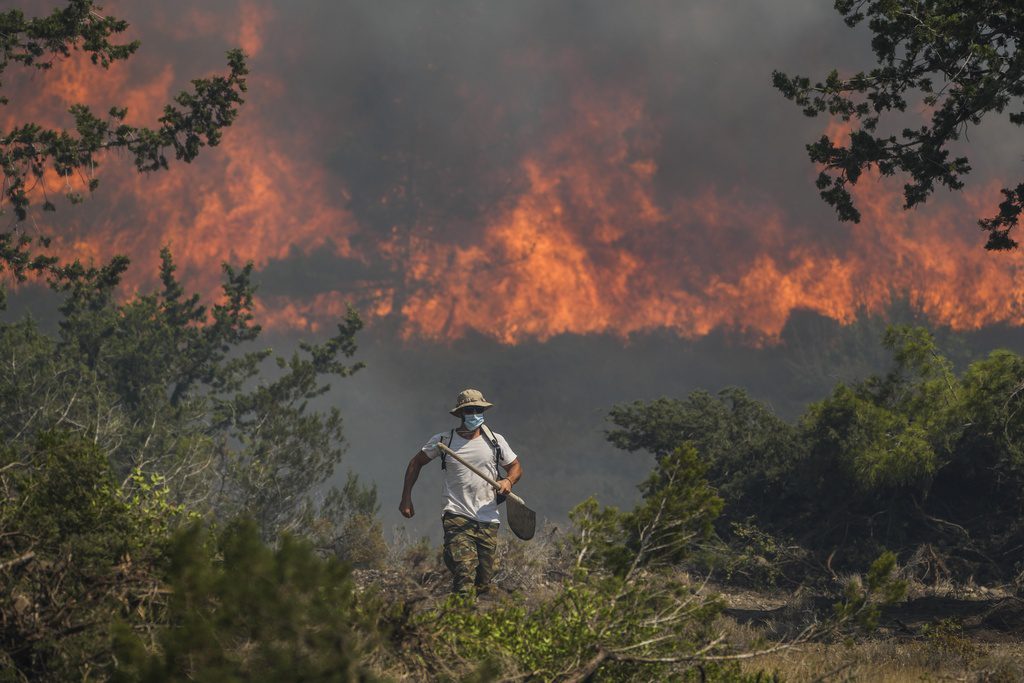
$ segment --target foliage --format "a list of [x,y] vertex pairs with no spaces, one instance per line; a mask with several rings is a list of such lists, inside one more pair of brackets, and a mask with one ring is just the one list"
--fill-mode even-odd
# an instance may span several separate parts
[[356,350],[354,338],[363,323],[351,309],[334,337],[321,344],[304,344],[288,359],[276,357],[278,372],[272,381],[260,380],[264,362],[273,355],[270,349],[246,350],[261,331],[253,322],[251,264],[237,271],[226,266],[222,301],[207,309],[196,295],[186,296],[176,277],[171,253],[162,251],[161,290],[119,303],[113,295],[124,263],[86,270],[67,269],[53,284],[66,295],[56,337],[44,334],[31,319],[0,325],[0,357],[9,371],[0,376],[0,433],[7,442],[31,441],[36,434],[60,427],[88,437],[103,451],[127,490],[156,475],[170,491],[168,502],[229,519],[246,513],[256,519],[267,539],[286,529],[308,533],[317,524],[324,534],[341,526],[346,514],[376,512],[376,492],[351,479],[342,493],[322,492],[319,487],[332,475],[344,452],[343,421],[336,408],[321,412],[310,409],[310,401],[328,391],[327,376],[346,377],[363,366],[345,362]]
[[851,623],[865,630],[872,630],[876,628],[881,614],[881,607],[902,600],[907,594],[907,582],[897,578],[897,559],[894,553],[887,551],[881,554],[871,565],[864,579],[857,577],[848,583],[844,591],[844,601],[836,604],[835,609],[837,620],[840,624]]
[[695,556],[694,565],[721,576],[725,582],[734,585],[746,585],[758,588],[791,587],[802,585],[803,580],[818,570],[806,549],[791,538],[767,532],[759,525],[756,516],[744,520],[731,522],[722,534],[722,542],[707,543]]
[[685,443],[692,443],[707,469],[707,475],[727,502],[726,514],[729,519],[739,519],[755,513],[761,515],[786,503],[771,494],[788,474],[802,447],[796,429],[782,421],[767,406],[752,398],[744,389],[728,388],[715,395],[696,390],[683,400],[662,398],[647,402],[638,401],[613,407],[608,418],[618,428],[607,431],[608,441],[628,451],[644,450],[662,459]]
[[[182,507],[167,503],[167,489],[158,478],[146,477],[127,491],[118,485],[106,456],[97,446],[72,433],[46,433],[28,451],[7,447],[0,456],[0,480],[4,493],[0,507],[0,576],[5,589],[0,601],[0,681],[57,681],[114,676],[126,680],[176,680],[193,675],[201,680],[280,680],[296,672],[332,672],[343,680],[369,679],[362,656],[371,646],[380,613],[378,601],[367,593],[357,597],[348,567],[335,558],[325,560],[306,542],[286,535],[277,550],[265,545],[251,520],[232,523],[214,540],[196,523],[180,529],[172,542],[173,531],[190,517]],[[159,632],[156,649],[149,639]]]
[[389,552],[383,533],[380,522],[375,516],[363,513],[344,515],[339,534],[333,539],[332,554],[358,568],[381,569],[385,567]]
[[123,624],[117,634],[118,670],[113,680],[176,681],[374,680],[363,658],[373,647],[379,613],[375,600],[357,593],[347,566],[334,559],[321,559],[309,544],[286,535],[276,549],[263,544],[257,525],[242,520],[227,526],[213,544],[198,524],[184,530],[177,536],[170,558],[169,582],[172,596],[167,611],[168,627],[161,630],[155,651]]
[[572,557],[576,569],[593,568],[621,568],[627,566],[628,558],[626,549],[621,542],[624,518],[623,513],[613,506],[601,506],[595,497],[591,496],[570,510],[569,517],[575,533],[569,537],[568,550]]
[[641,504],[623,518],[622,524],[626,532],[626,548],[634,555],[629,568],[660,563],[676,564],[685,558],[697,541],[706,540],[712,533],[713,523],[722,510],[723,501],[705,479],[706,467],[699,459],[695,447],[686,444],[659,461],[650,476],[640,487],[643,497]]
[[[49,129],[30,121],[0,134],[0,162],[5,178],[4,193],[19,220],[27,218],[32,189],[44,186],[43,178],[49,171],[62,178],[81,175],[90,193],[100,184],[96,172],[105,151],[127,150],[139,171],[146,172],[168,168],[168,154],[187,163],[194,160],[203,146],[215,146],[221,141],[222,129],[234,123],[245,91],[247,68],[241,50],[228,51],[229,75],[192,80],[192,90],[180,93],[165,107],[156,129],[126,125],[127,108],[113,106],[104,120],[82,104],[75,104],[68,110],[74,119],[74,131]],[[117,43],[114,39],[128,28],[127,21],[102,15],[93,0],[68,0],[66,6],[57,8],[48,16],[28,19],[21,9],[0,11],[0,76],[10,63],[45,70],[53,69],[55,62],[79,50],[88,54],[92,63],[106,69],[114,62],[127,59],[139,49],[139,42]],[[11,258],[10,245],[6,249],[0,253],[0,262],[9,262],[19,274],[18,259]],[[55,210],[55,205],[45,196],[43,210]],[[67,197],[74,203],[83,200],[81,194],[73,192]],[[8,104],[8,98],[0,96],[0,104]]]
[[648,479],[639,486],[644,498],[633,510],[624,514],[613,507],[601,507],[592,496],[569,512],[576,531],[570,539],[576,567],[586,569],[601,568],[628,579],[642,568],[676,564],[688,556],[698,542],[711,536],[713,522],[721,512],[723,501],[708,484],[704,476],[706,468],[700,461],[693,446],[685,445],[659,460]]
[[476,663],[491,661],[506,675],[525,675],[537,680],[582,680],[581,672],[601,670],[601,681],[660,680],[697,667],[702,650],[712,640],[710,622],[721,606],[667,575],[630,583],[611,577],[599,578],[579,576],[565,583],[557,595],[529,609],[520,602],[505,602],[487,610],[477,610],[456,596],[435,610],[423,613],[416,624],[418,629],[429,629],[431,646],[427,661],[452,678],[459,678],[462,671],[471,670]]
[[316,516],[304,523],[303,534],[310,538],[318,550],[344,560],[359,568],[382,568],[389,553],[380,522],[376,517],[380,508],[375,484],[364,486],[356,475],[350,471],[345,484],[341,489],[331,488],[327,493]]
[[856,493],[892,487],[911,487],[922,490],[936,470],[936,455],[927,439],[927,434],[919,425],[911,423],[907,417],[860,397],[848,387],[840,384],[830,398],[810,407],[805,417],[806,434],[814,449],[812,456],[823,477],[843,478],[855,487]]
[[[811,160],[823,166],[816,183],[823,199],[835,208],[841,220],[857,221],[861,218],[847,186],[856,184],[864,171],[875,167],[883,177],[905,172],[910,178],[904,187],[905,209],[925,202],[938,184],[957,191],[963,187],[963,176],[971,171],[967,156],[951,157],[951,147],[990,114],[1008,113],[1010,123],[1024,125],[1024,112],[1014,111],[1024,93],[1024,62],[1017,46],[1024,29],[1024,9],[1011,0],[965,3],[952,0],[835,0],[835,7],[851,28],[867,21],[877,67],[843,79],[835,69],[813,86],[809,78],[773,72],[774,86],[812,117],[825,112],[860,125],[850,134],[848,145],[838,144],[825,136],[807,147]],[[987,249],[1012,249],[1018,244],[1009,236],[1024,206],[1024,184],[1002,190],[1005,198],[996,215],[978,222],[989,234]],[[880,124],[907,110],[916,96],[931,115],[928,124],[903,128],[899,135],[880,131]]]
[[[648,450],[663,459],[671,447],[691,443],[706,466],[708,480],[726,501],[717,532],[731,547],[741,552],[745,542],[735,536],[736,522],[749,532],[751,523],[766,537],[795,540],[794,559],[801,562],[801,546],[816,556],[819,569],[862,568],[887,547],[908,558],[926,544],[945,554],[957,575],[993,576],[1009,581],[1022,558],[1024,504],[1017,493],[1024,484],[1024,460],[1020,446],[1024,431],[1020,407],[1024,382],[1024,357],[1003,349],[971,363],[959,375],[924,328],[891,326],[882,340],[893,360],[889,373],[836,387],[828,397],[810,405],[795,426],[783,424],[769,409],[733,389],[716,399],[700,391],[683,400],[665,399],[616,407],[610,414],[619,429],[608,434],[612,442],[629,450]],[[733,414],[748,417],[730,428]],[[727,568],[735,563],[716,561],[712,565]]]
[[108,626],[113,615],[135,622],[152,619],[159,610],[162,597],[156,571],[168,543],[170,527],[185,516],[182,508],[167,504],[165,486],[151,478],[129,492],[119,487],[105,455],[96,445],[71,433],[52,432],[39,435],[33,443],[7,445],[0,455],[0,581],[5,588],[0,599],[0,672],[0,680],[66,680],[86,678],[109,670],[113,663]]

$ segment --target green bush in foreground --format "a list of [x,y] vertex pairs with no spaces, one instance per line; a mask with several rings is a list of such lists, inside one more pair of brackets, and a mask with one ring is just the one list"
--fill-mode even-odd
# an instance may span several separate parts
[[539,680],[581,681],[585,680],[626,681],[675,680],[768,681],[763,675],[744,676],[730,659],[729,646],[712,623],[723,607],[720,601],[689,581],[675,566],[693,552],[695,544],[707,538],[723,503],[704,478],[705,468],[690,445],[662,456],[647,481],[642,484],[643,501],[630,513],[600,506],[592,497],[571,511],[574,530],[566,541],[563,555],[573,565],[568,576],[550,597],[534,601],[510,600],[481,610],[456,597],[415,617],[410,627],[419,646],[416,653],[430,677],[462,680],[470,675]]
[[169,583],[171,590],[166,627],[160,631],[153,649],[125,623],[118,628],[117,647],[119,666],[114,681],[204,681],[220,683],[230,681],[334,680],[339,681],[375,680],[367,666],[377,630],[378,604],[374,598],[357,592],[348,566],[335,560],[320,558],[306,542],[285,536],[277,549],[265,545],[254,522],[239,521],[230,525],[214,540],[198,524],[179,534],[170,555]]
[[423,655],[430,673],[456,679],[485,664],[507,676],[524,676],[531,680],[567,680],[600,670],[600,680],[617,681],[665,680],[673,675],[682,675],[701,664],[701,651],[714,644],[711,621],[722,606],[667,573],[627,582],[612,576],[589,576],[583,573],[566,582],[553,598],[527,607],[520,601],[508,601],[491,609],[479,610],[454,597],[437,609],[423,613],[418,621],[418,631],[429,633]]
[[0,561],[0,681],[61,681],[103,677],[113,665],[109,625],[115,617],[138,625],[158,619],[161,598],[158,566],[166,552],[170,526],[185,513],[167,502],[167,489],[159,480],[136,474],[130,493],[115,480],[108,459],[95,444],[74,434],[54,432],[41,434],[30,450],[8,446],[0,454]]
[[89,680],[202,681],[372,680],[367,667],[373,656],[380,605],[372,595],[357,593],[347,564],[319,556],[307,542],[285,536],[277,548],[266,545],[253,521],[235,521],[214,537],[197,522],[173,534],[172,530],[189,517],[182,508],[167,502],[167,488],[159,480],[133,473],[127,488],[114,478],[108,458],[96,445],[74,434],[45,433],[28,452],[9,447],[0,452],[0,576],[0,682]]

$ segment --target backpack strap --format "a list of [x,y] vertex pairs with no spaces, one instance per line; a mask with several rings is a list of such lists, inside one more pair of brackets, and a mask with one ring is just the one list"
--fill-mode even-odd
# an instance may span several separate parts
[[[483,435],[493,450],[495,455],[495,461],[496,467],[500,464],[502,453],[501,446],[488,426],[484,424],[481,429]],[[442,470],[446,470],[446,455],[443,450],[441,453],[441,466]],[[455,431],[456,430],[452,429],[449,436],[449,440],[446,445],[451,447]],[[440,441],[443,443],[443,436]]]
[[502,452],[500,445],[492,432],[488,426],[485,423],[482,427],[482,434],[494,450],[496,466],[500,464]]
[[[494,450],[495,458],[496,473],[500,476],[500,469],[498,469],[501,461],[502,452],[501,447],[495,436],[488,426],[485,423],[482,427],[482,434]],[[507,496],[499,494],[496,497],[496,502],[500,505],[506,500]]]
[[[441,456],[441,466],[442,470],[446,470],[446,454],[442,449]],[[450,449],[453,439],[455,429],[452,429],[449,436],[449,442],[446,444]],[[443,444],[443,435],[440,440]]]

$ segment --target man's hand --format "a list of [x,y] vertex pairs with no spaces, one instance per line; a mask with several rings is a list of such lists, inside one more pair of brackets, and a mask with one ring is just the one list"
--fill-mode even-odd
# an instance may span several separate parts
[[504,478],[497,481],[498,487],[498,494],[502,495],[506,495],[511,492],[512,484],[510,480],[506,478]]
[[412,518],[415,513],[413,504],[411,499],[403,499],[399,505],[399,509],[402,515],[407,518]]

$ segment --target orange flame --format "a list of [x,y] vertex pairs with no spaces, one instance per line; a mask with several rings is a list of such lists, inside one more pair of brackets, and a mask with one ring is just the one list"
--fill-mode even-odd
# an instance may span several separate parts
[[[222,145],[202,156],[191,167],[144,175],[136,173],[127,158],[111,154],[92,172],[102,181],[97,198],[105,212],[84,221],[75,212],[96,209],[88,204],[84,210],[65,208],[58,215],[36,214],[32,220],[42,233],[56,235],[52,248],[60,257],[97,263],[121,253],[145,264],[130,270],[124,283],[131,292],[152,284],[157,253],[168,244],[179,262],[180,274],[188,285],[213,296],[217,293],[221,264],[252,262],[257,266],[326,247],[341,257],[351,255],[347,237],[356,229],[345,207],[345,191],[330,188],[322,172],[310,168],[294,153],[303,145],[266,132],[260,121],[244,117],[225,134]],[[102,113],[112,102],[128,104],[130,121],[152,126],[178,88],[170,65],[141,80],[126,64],[116,64],[109,70],[99,69],[78,53],[49,72],[31,75],[32,88],[23,87],[19,94],[18,120],[36,120],[50,126],[68,125],[54,114],[82,101]],[[240,40],[253,52],[262,46],[262,33],[271,15],[266,10],[252,11],[240,26]],[[58,196],[69,190],[85,191],[87,177],[62,178],[49,171],[38,191]],[[282,89],[265,75],[257,83],[271,97]],[[0,122],[4,128],[20,123],[10,111]],[[192,22],[212,22],[208,14],[194,14]]]
[[[586,102],[577,103],[578,123],[549,146],[543,158],[524,161],[530,188],[485,228],[480,247],[452,248],[429,243],[418,245],[420,260],[408,269],[415,293],[402,309],[409,334],[431,338],[458,337],[470,330],[510,343],[560,334],[614,333],[622,336],[666,327],[687,338],[704,335],[716,328],[734,329],[763,342],[777,338],[793,310],[806,309],[850,323],[859,310],[879,311],[895,292],[906,292],[935,321],[965,330],[997,322],[1023,323],[1021,254],[995,255],[980,250],[981,234],[970,230],[975,214],[993,201],[995,188],[967,195],[969,205],[952,217],[935,208],[905,213],[897,187],[868,176],[855,189],[856,199],[864,209],[864,222],[849,227],[849,243],[839,251],[819,243],[788,242],[786,236],[796,234],[776,208],[708,188],[675,200],[670,209],[660,210],[654,196],[655,163],[650,158],[633,160],[627,138],[647,125],[641,108],[622,97],[598,118]],[[598,101],[615,103],[615,93],[604,93]],[[436,271],[449,262],[443,277]]]
[[[106,159],[98,203],[105,214],[47,231],[60,234],[55,247],[63,257],[99,261],[121,252],[149,265],[164,244],[173,247],[187,285],[209,294],[217,292],[220,263],[252,261],[259,267],[324,248],[343,258],[390,265],[393,282],[362,283],[359,293],[342,287],[301,298],[271,297],[257,300],[258,319],[269,328],[315,330],[344,314],[346,302],[358,297],[364,316],[372,320],[399,315],[406,338],[453,339],[473,332],[510,344],[564,334],[633,334],[667,328],[684,337],[698,337],[719,328],[737,331],[755,343],[776,340],[794,310],[807,309],[843,322],[851,322],[860,310],[879,311],[895,292],[906,292],[933,321],[964,330],[995,323],[1024,324],[1023,252],[992,254],[981,250],[982,233],[972,229],[974,218],[995,204],[998,184],[911,212],[902,211],[899,186],[865,176],[854,190],[864,221],[843,228],[841,244],[816,239],[810,226],[792,225],[785,211],[768,199],[712,186],[677,188],[667,200],[658,184],[658,132],[639,96],[583,85],[572,97],[570,121],[522,158],[523,189],[501,201],[470,243],[452,244],[432,239],[426,225],[395,233],[385,242],[352,239],[365,230],[348,210],[348,190],[332,186],[328,172],[307,163],[310,142],[262,121],[259,102],[283,93],[283,85],[262,75],[237,125],[226,132],[223,146],[202,156],[191,168],[145,176],[134,174],[127,159]],[[180,83],[169,64],[142,79],[121,64],[106,72],[72,59],[49,74],[34,76],[33,97],[17,110],[23,119],[44,121],[73,102],[108,98],[128,105],[134,121],[153,122]],[[272,13],[246,0],[235,37],[253,54],[262,48]],[[212,33],[223,29],[214,15],[190,9],[181,19],[193,30]],[[129,271],[128,289],[151,285],[153,269],[144,264]],[[61,192],[69,179],[47,178],[47,192]],[[12,125],[9,110],[1,123]]]

